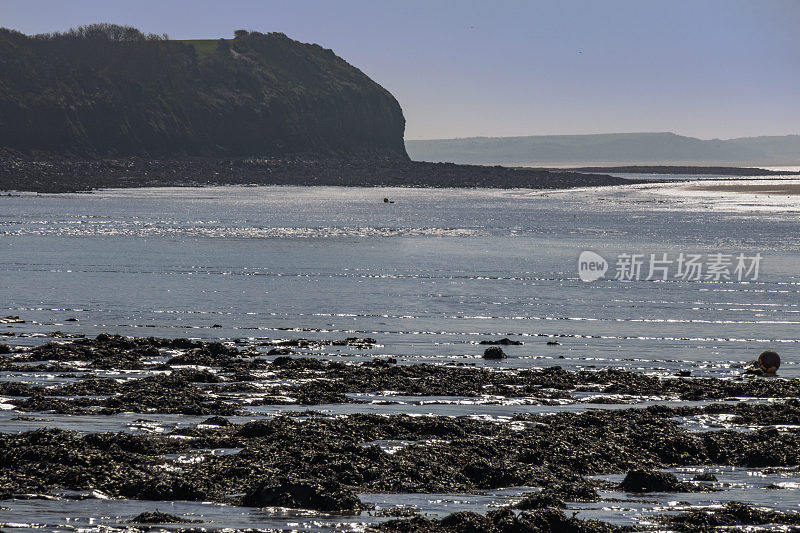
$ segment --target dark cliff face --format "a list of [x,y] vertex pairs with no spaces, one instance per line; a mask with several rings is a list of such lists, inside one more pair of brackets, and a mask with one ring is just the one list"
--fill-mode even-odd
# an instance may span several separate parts
[[408,158],[402,141],[405,123],[400,106],[392,95],[357,69],[321,46],[300,43],[278,33],[237,32],[236,39],[203,43],[202,47],[142,34],[135,29],[104,25],[81,28],[66,34],[32,37],[0,28],[0,146],[24,152],[42,152],[83,156],[131,155],[168,156],[281,156],[292,155]]

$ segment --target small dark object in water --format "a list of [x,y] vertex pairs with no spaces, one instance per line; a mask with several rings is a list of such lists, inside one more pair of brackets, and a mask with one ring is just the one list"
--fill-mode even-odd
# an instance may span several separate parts
[[691,371],[687,370],[681,370],[675,373],[675,375],[678,377],[690,377],[691,375]]
[[775,351],[767,350],[760,354],[757,361],[758,366],[764,373],[764,375],[770,376],[774,376],[780,366],[780,357]]
[[507,358],[507,356],[503,350],[498,347],[495,346],[488,348],[484,351],[483,358],[488,359],[497,360]]
[[502,345],[506,346],[511,345],[522,345],[523,343],[519,341],[512,340],[508,338],[504,338],[497,340],[484,340],[480,341],[479,345]]
[[548,341],[546,344],[551,346],[555,345],[559,345],[561,344],[560,342],[555,340],[550,340],[552,341]]
[[80,321],[78,319],[74,317],[71,317],[66,319],[66,322],[76,322]]
[[397,359],[392,357],[380,358],[382,357],[376,357],[370,361],[363,363],[367,366],[370,366],[378,368],[386,368],[397,364]]
[[384,203],[388,203],[393,204],[394,202],[395,201],[390,201],[389,199],[385,197],[383,200]]
[[210,327],[213,328],[220,328],[223,327],[219,324],[214,324]]
[[170,514],[157,511],[153,512],[144,512],[140,514],[128,521],[129,523],[150,524],[182,523],[191,523],[192,521]]
[[713,482],[719,481],[713,473],[709,472],[703,472],[695,475],[693,478],[694,481]]

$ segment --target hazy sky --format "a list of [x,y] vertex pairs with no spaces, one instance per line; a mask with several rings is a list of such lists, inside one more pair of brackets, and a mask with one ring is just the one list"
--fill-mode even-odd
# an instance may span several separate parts
[[229,38],[236,28],[282,32],[301,41],[318,43],[333,50],[391,91],[399,100],[407,120],[407,139],[449,137],[649,131],[668,131],[705,138],[800,133],[800,0],[618,0],[486,1],[290,0],[284,1],[156,0],[115,1],[105,0],[0,0],[0,25],[28,33],[49,32],[100,21],[136,26],[146,32],[167,33],[173,38]]

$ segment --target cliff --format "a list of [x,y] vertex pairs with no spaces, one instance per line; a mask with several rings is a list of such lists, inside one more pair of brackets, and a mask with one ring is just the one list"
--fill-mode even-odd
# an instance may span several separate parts
[[317,157],[370,157],[407,159],[403,141],[405,121],[399,104],[389,92],[327,48],[295,41],[282,34],[237,31],[234,40],[174,42],[163,36],[145,35],[133,28],[103,24],[78,28],[62,34],[31,36],[0,28],[0,149],[26,154],[41,154],[86,158],[132,156],[163,157],[197,156],[210,157],[311,155]]

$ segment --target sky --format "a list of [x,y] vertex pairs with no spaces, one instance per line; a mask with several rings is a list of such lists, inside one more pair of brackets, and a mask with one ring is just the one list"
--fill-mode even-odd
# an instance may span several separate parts
[[407,122],[405,139],[624,132],[667,131],[703,138],[726,138],[800,133],[800,0],[488,0],[484,1],[406,0],[213,0],[0,0],[0,25],[29,34],[62,31],[85,23],[108,22],[135,26],[148,33],[167,33],[172,39],[232,37],[233,30],[280,31],[297,40],[316,43],[333,50],[389,90],[400,102]]

